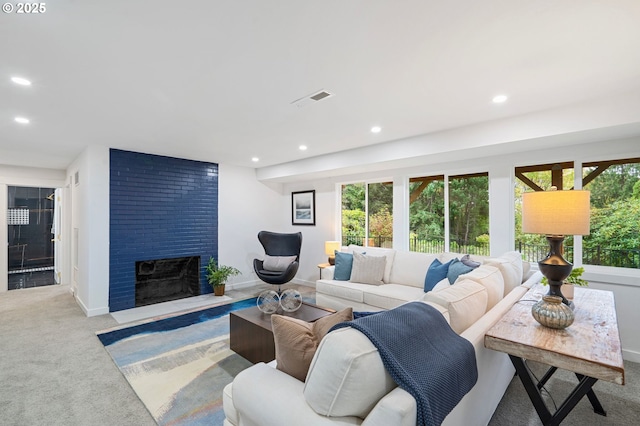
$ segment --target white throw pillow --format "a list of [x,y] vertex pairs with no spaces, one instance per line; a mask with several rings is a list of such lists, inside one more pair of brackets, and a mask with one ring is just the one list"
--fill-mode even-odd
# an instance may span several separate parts
[[507,252],[498,258],[487,259],[484,263],[498,268],[503,275],[504,281],[504,294],[505,296],[515,288],[521,285],[523,276],[523,264],[521,254],[515,250],[510,252]]
[[456,333],[460,334],[485,314],[488,300],[487,291],[481,284],[464,278],[448,288],[435,292],[427,292],[422,300],[437,304],[447,309],[449,313],[451,327]]
[[465,279],[469,279],[483,285],[487,291],[488,299],[487,311],[491,309],[504,297],[504,279],[502,274],[498,268],[490,265],[484,264],[470,272],[459,276],[458,280],[461,281]]
[[329,332],[321,342],[312,361],[306,380],[303,393],[306,401],[312,409],[320,415],[333,417],[354,416],[365,418],[380,399],[397,386],[385,368],[377,349],[364,334],[352,328],[348,327]]
[[397,250],[374,247],[363,247],[354,245],[350,245],[348,248],[350,252],[355,253],[355,252],[362,253],[366,252],[368,255],[379,256],[384,256],[386,259],[386,264],[383,279],[383,283],[390,283],[390,275],[396,252]]
[[353,254],[353,264],[351,274],[350,281],[356,283],[379,285],[383,284],[383,280],[386,263],[386,258],[383,256],[374,256],[366,255],[355,252]]
[[282,272],[286,270],[291,263],[296,260],[296,256],[270,256],[265,254],[263,262],[263,269],[270,271],[278,271]]

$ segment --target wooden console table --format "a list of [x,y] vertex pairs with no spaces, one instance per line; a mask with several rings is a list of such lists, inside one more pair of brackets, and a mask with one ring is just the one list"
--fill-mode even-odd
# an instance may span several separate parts
[[[538,284],[526,294],[485,334],[485,347],[508,354],[541,420],[544,425],[558,425],[570,412],[585,394],[587,395],[596,413],[607,415],[592,388],[598,379],[624,385],[624,368],[613,293],[609,291],[579,288],[575,288],[575,322],[563,331],[545,327],[536,322],[531,314],[531,307],[548,289]],[[574,372],[579,382],[573,391],[558,408],[554,414],[550,412],[542,398],[540,391],[558,368]],[[537,384],[525,363],[525,359],[535,361],[552,366]]]

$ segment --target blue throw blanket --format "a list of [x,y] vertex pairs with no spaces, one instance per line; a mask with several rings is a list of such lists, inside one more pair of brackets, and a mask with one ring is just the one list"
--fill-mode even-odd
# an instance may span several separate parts
[[331,329],[350,327],[358,330],[367,336],[379,352],[385,367],[398,386],[412,395],[417,402],[417,425],[440,425],[446,416],[475,384],[477,380],[477,368],[474,349],[471,343],[455,333],[438,310],[422,302],[412,302],[391,310],[361,317],[352,321],[338,324]]

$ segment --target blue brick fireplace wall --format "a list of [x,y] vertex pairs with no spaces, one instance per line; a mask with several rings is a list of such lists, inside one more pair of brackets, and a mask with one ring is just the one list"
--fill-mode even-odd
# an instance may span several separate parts
[[218,257],[218,164],[209,163],[110,149],[110,270],[109,307],[112,312],[135,307],[135,261],[200,255],[200,283],[201,293],[211,293],[211,288],[205,279],[205,267],[210,256]]

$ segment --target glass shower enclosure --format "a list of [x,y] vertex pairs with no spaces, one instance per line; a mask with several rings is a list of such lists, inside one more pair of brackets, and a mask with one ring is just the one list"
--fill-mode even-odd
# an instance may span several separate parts
[[22,187],[8,186],[8,210],[7,214],[8,230],[8,290],[55,284],[54,271],[54,258],[55,188]]

